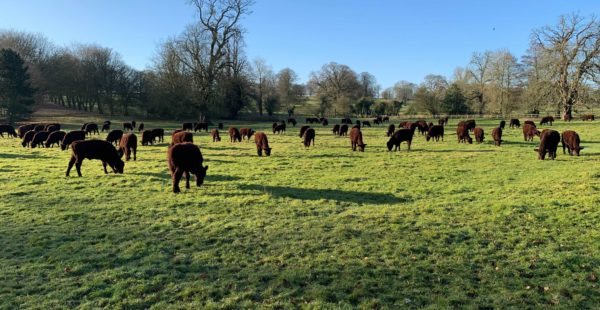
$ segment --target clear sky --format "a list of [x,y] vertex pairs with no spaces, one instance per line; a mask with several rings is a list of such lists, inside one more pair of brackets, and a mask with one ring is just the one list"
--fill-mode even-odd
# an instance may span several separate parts
[[[332,61],[348,65],[357,72],[367,71],[373,74],[383,87],[392,86],[396,81],[407,80],[418,83],[429,73],[451,76],[455,67],[467,65],[472,52],[506,48],[519,57],[526,51],[532,29],[555,23],[559,15],[571,12],[600,15],[600,0],[561,0],[543,1],[531,0],[473,1],[327,0],[256,0],[252,14],[242,21],[246,29],[247,58],[263,57],[275,71],[288,67],[296,71],[302,81],[306,81],[311,71],[318,71],[322,65]],[[12,29],[41,33],[59,45],[67,45],[74,42],[95,43],[111,48],[120,53],[126,62],[137,69],[144,69],[150,65],[158,43],[171,36],[179,34],[186,25],[194,21],[194,10],[183,0],[0,0],[0,29]]]

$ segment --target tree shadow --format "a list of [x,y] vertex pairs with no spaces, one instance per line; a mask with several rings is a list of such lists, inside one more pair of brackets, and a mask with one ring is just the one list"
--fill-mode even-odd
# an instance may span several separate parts
[[[495,150],[487,150],[489,149],[483,150],[475,150],[455,149],[442,149],[438,150],[422,149],[412,150],[412,148],[410,152],[430,153],[428,152],[439,153],[457,153],[455,152],[464,153],[476,153],[491,152],[495,152]],[[406,151],[405,149],[401,151]]]
[[397,197],[391,194],[353,191],[348,191],[332,189],[309,189],[289,187],[279,186],[267,186],[251,184],[238,185],[241,190],[248,190],[266,192],[274,196],[305,200],[319,200],[321,199],[334,200],[342,202],[347,202],[371,204],[386,204],[403,203],[411,201],[410,199]]
[[51,157],[49,157],[44,155],[30,154],[18,154],[4,153],[0,153],[0,158],[13,159],[23,158],[30,159],[49,158]]

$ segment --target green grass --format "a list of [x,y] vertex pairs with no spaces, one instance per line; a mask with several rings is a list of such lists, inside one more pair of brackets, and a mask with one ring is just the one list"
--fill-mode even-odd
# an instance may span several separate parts
[[[166,163],[166,143],[138,148],[138,161],[126,163],[124,175],[105,174],[99,161],[83,161],[82,176],[64,177],[70,153],[54,149],[23,149],[16,139],[0,139],[0,308],[193,308],[454,308],[542,308],[552,305],[567,308],[597,308],[600,303],[600,239],[600,129],[597,123],[555,123],[554,129],[579,131],[584,149],[580,158],[559,154],[555,161],[539,161],[533,149],[539,142],[524,142],[520,130],[506,129],[503,147],[492,146],[490,132],[496,121],[480,122],[486,133],[485,144],[457,144],[454,121],[447,127],[445,141],[433,144],[417,134],[411,152],[387,152],[384,126],[363,129],[366,153],[352,152],[348,137],[334,137],[328,128],[317,127],[316,148],[303,149],[297,127],[280,136],[268,133],[273,155],[258,159],[253,141],[233,144],[226,138],[214,144],[206,133],[194,135],[210,168],[204,185],[173,195]],[[173,130],[175,123],[146,124],[147,128],[158,126]],[[266,124],[245,124],[257,129],[271,129]]]

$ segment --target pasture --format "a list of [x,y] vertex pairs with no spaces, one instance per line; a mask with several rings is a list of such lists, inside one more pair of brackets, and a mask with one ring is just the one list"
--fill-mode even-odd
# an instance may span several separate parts
[[[82,176],[64,177],[71,151],[22,148],[17,138],[0,139],[0,308],[192,308],[464,308],[541,308],[550,305],[572,308],[593,308],[600,304],[600,209],[600,126],[595,122],[556,122],[551,128],[561,131],[571,128],[580,134],[584,148],[580,157],[569,157],[559,149],[557,160],[540,161],[533,150],[540,141],[524,142],[521,130],[505,128],[502,147],[494,147],[490,131],[499,121],[476,121],[486,131],[484,144],[457,144],[455,132],[457,120],[450,120],[443,142],[427,142],[417,131],[410,153],[403,142],[400,152],[387,152],[386,125],[363,129],[366,152],[351,152],[349,138],[332,136],[331,127],[339,120],[330,120],[330,126],[313,125],[317,129],[316,146],[305,150],[297,133],[303,121],[283,135],[271,134],[271,123],[225,123],[221,142],[213,143],[209,133],[194,133],[194,142],[199,145],[209,168],[203,185],[173,194],[165,157],[171,131],[180,123],[146,123],[146,128],[163,127],[167,132],[164,143],[138,147],[137,161],[126,162],[124,174],[104,174],[100,161],[83,161]],[[257,157],[254,142],[230,143],[225,129],[231,125],[265,131],[274,153],[269,157]],[[89,119],[54,119],[72,130]]]

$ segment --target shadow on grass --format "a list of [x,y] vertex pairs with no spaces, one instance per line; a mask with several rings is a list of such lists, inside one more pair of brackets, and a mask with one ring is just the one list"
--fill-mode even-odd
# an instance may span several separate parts
[[388,204],[409,202],[411,199],[399,198],[391,194],[353,191],[349,191],[330,189],[308,189],[279,186],[266,186],[250,184],[245,184],[238,187],[243,190],[253,190],[263,192],[267,192],[274,196],[305,200],[317,200],[321,199],[334,200],[342,202],[366,203],[371,204]]
[[0,160],[1,158],[12,159],[16,159],[21,158],[32,159],[47,158],[51,158],[49,157],[44,155],[30,154],[14,154],[0,153]]
[[[210,172],[210,168],[208,172],[209,172],[205,178],[205,182],[216,181],[218,182],[223,181],[234,181],[242,179],[240,178],[235,176],[223,175],[211,175]],[[132,173],[133,175],[146,176],[155,177],[167,180],[171,180],[171,176],[170,176],[169,172],[165,171],[164,173],[150,172],[140,172]],[[191,175],[192,179],[194,179],[194,175]]]
[[[415,152],[430,153],[430,152],[437,153],[476,153],[491,152],[495,152],[495,150],[490,150],[488,149],[484,150],[480,150],[460,149],[440,149],[436,150],[428,149],[411,149],[410,153],[411,152]],[[406,152],[406,149],[401,150]]]

